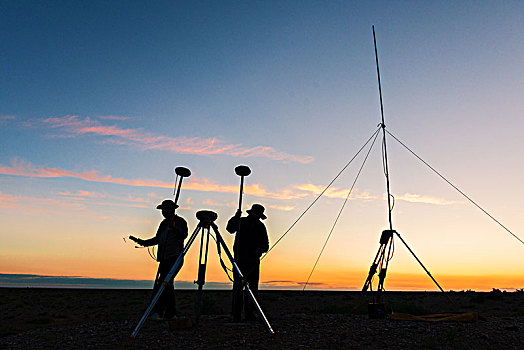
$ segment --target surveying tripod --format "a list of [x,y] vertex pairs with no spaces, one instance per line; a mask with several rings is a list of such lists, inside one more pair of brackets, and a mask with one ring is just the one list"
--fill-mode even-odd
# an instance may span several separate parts
[[271,335],[275,335],[275,331],[272,328],[267,319],[256,298],[252,292],[246,279],[242,273],[218,230],[217,226],[214,222],[218,216],[215,212],[204,210],[196,213],[196,217],[200,221],[188,240],[184,249],[177,259],[156,293],[134,330],[128,338],[128,343],[135,339],[139,331],[149,316],[163,291],[171,278],[177,270],[199,233],[202,233],[199,260],[198,278],[196,282],[198,285],[198,293],[197,320],[199,319],[202,299],[202,290],[205,283],[205,276],[207,261],[209,237],[211,234],[211,227],[216,237],[217,246],[222,248],[226,254],[232,265],[233,269],[241,280],[252,302],[267,330]]

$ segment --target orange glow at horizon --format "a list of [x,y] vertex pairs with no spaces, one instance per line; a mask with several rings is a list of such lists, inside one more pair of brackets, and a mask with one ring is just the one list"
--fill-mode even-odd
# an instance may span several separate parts
[[[33,274],[51,276],[69,276],[95,278],[126,279],[137,280],[149,280],[153,279],[158,264],[150,259],[135,262],[113,261],[110,256],[100,260],[69,258],[54,256],[49,256],[43,261],[30,256],[17,256],[13,255],[0,258],[1,273],[16,274]],[[498,274],[482,275],[447,275],[434,276],[445,291],[460,291],[465,290],[490,291],[494,288],[506,290],[524,289],[524,276]],[[340,269],[318,274],[308,283],[306,290],[361,290],[367,276],[368,270],[356,270]],[[307,276],[303,276],[303,268],[298,266],[285,269],[262,263],[260,283],[261,287],[301,289]],[[385,281],[385,291],[438,291],[438,287],[433,282],[424,272],[418,273],[398,273],[390,271]],[[189,256],[176,280],[192,282],[196,278],[197,270],[195,256]],[[221,268],[213,262],[208,264],[207,282],[228,282]],[[108,265],[111,265],[111,272],[105,273]],[[303,278],[294,279],[289,276],[299,276]],[[376,288],[376,276],[372,287]]]

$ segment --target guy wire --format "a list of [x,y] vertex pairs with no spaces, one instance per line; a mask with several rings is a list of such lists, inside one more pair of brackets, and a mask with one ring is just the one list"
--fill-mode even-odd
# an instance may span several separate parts
[[387,129],[386,132],[398,142],[412,154],[441,178],[474,205],[510,234],[515,238],[521,243],[524,244],[524,241],[511,231],[499,221],[469,197],[462,191],[453,184],[419,156],[396,137],[391,133]]
[[367,153],[357,174],[347,195],[335,220],[329,233],[317,259],[304,285],[302,290],[304,291],[309,282],[310,279],[315,269],[324,250],[336,226],[346,204],[362,171],[365,164],[374,145],[379,133],[376,133],[375,137]]
[[317,197],[302,213],[295,221],[277,240],[266,253],[262,256],[260,260],[264,259],[267,255],[286,235],[298,222],[306,213],[320,198],[327,190],[345,170],[360,153],[373,138],[380,130],[380,127],[379,127],[351,159],[339,172],[325,188]]

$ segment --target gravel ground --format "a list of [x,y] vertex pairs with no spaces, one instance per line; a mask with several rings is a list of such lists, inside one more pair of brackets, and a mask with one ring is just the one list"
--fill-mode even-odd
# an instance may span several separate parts
[[[307,293],[262,291],[260,298],[272,326],[279,334],[275,337],[271,336],[260,322],[232,324],[225,310],[229,305],[229,291],[213,291],[207,294],[206,314],[201,317],[199,325],[185,330],[170,331],[167,322],[147,321],[135,340],[127,348],[133,349],[164,348],[205,349],[222,348],[274,349],[335,348],[444,349],[522,349],[524,345],[524,293],[454,293],[453,298],[468,311],[479,311],[479,321],[468,323],[432,323],[368,319],[366,314],[353,314],[349,311],[358,299],[358,293],[311,292]],[[11,327],[19,322],[18,333],[7,334],[0,338],[0,349],[36,348],[45,349],[58,348],[83,349],[126,348],[126,338],[132,332],[143,309],[130,311],[131,315],[110,313],[105,315],[99,312],[119,306],[109,296],[129,301],[134,295],[147,301],[148,293],[143,291],[85,291],[70,294],[77,297],[69,299],[71,303],[99,305],[100,310],[93,306],[77,309],[77,317],[67,319],[56,313],[58,304],[53,305],[55,321],[44,325],[32,323],[30,329],[22,329],[25,324],[18,318],[11,318]],[[391,293],[389,303],[400,309],[409,309],[421,313],[423,306],[435,308],[444,305],[442,295],[435,293]],[[180,309],[188,311],[193,304],[194,291],[179,293]],[[45,306],[40,299],[38,313],[41,317]],[[10,313],[11,303],[4,303],[1,307]],[[2,327],[6,327],[9,315],[2,318]],[[25,297],[11,291],[7,297]],[[33,296],[52,292],[40,292],[32,290]],[[93,313],[97,315],[95,319],[87,317]],[[443,312],[448,310],[430,310]]]
[[[128,348],[132,349],[167,348],[201,349],[226,348],[240,349],[251,348],[255,349],[364,348],[415,349],[419,348],[452,349],[521,349],[524,344],[524,318],[519,319],[495,317],[472,323],[445,323],[403,322],[383,320],[371,320],[361,315],[353,316],[328,314],[320,315],[294,314],[273,320],[272,325],[278,332],[277,338],[270,336],[262,325],[257,323],[243,324],[229,324],[226,316],[203,316],[199,326],[184,331],[171,331],[165,322],[147,324]],[[109,348],[125,348],[126,338],[134,327],[135,321],[120,321],[33,330],[1,339],[0,344],[2,348],[37,348],[46,349],[57,348],[86,349]]]

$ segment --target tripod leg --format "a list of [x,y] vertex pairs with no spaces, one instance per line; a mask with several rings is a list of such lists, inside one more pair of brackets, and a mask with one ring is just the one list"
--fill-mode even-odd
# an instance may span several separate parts
[[217,240],[221,245],[233,266],[233,268],[239,276],[245,283],[245,287],[250,299],[262,320],[267,330],[270,334],[275,335],[275,331],[273,330],[266,317],[258,302],[252,292],[237,264],[220,234],[216,225],[213,222],[212,226],[216,236]]
[[383,254],[384,246],[381,244],[379,248],[372,264],[369,271],[368,276],[366,280],[362,289],[362,292],[366,292],[369,287],[369,290],[372,290],[372,286],[371,284],[373,277],[377,271],[378,263]]
[[130,343],[137,335],[139,331],[145,322],[145,321],[153,309],[170,279],[173,275],[179,266],[182,262],[184,257],[198,234],[201,228],[200,224],[192,234],[187,243],[182,253],[178,257],[173,266],[160,286],[157,292],[150,303],[150,304],[139,321],[137,325],[134,330],[128,338],[127,342]]
[[439,284],[433,277],[431,274],[407,244],[403,239],[398,232],[395,232],[396,234],[409,251],[414,257],[424,270],[437,286],[446,296],[450,303],[457,307],[455,303],[443,289]]
[[[210,231],[208,226],[202,230],[201,242],[200,246],[199,259],[198,276],[196,281],[194,282],[198,284],[197,302],[196,307],[196,323],[198,324],[201,313],[202,306],[203,290],[203,286],[205,283],[205,278],[207,263],[208,252]],[[206,237],[204,240],[204,235]]]
[[384,290],[384,282],[386,277],[387,271],[388,266],[391,255],[393,244],[393,236],[391,236],[384,245],[384,249],[383,252],[388,251],[387,256],[384,253],[380,262],[379,275],[379,281],[377,286],[376,299],[376,303],[381,303],[381,297]]

